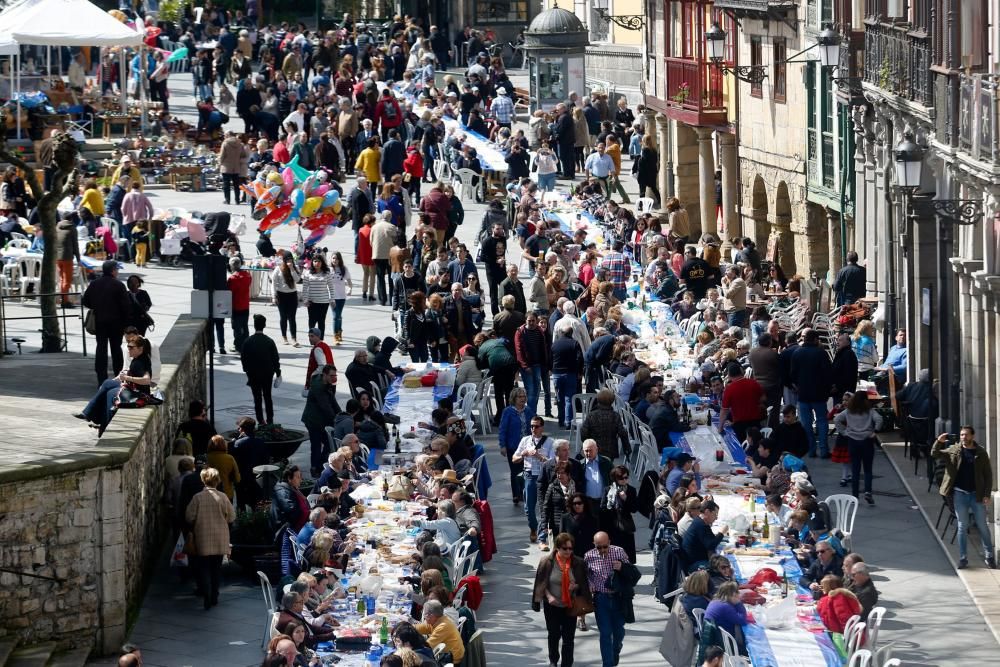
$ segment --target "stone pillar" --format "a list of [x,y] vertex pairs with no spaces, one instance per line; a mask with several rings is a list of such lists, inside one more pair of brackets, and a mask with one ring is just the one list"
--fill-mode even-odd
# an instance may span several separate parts
[[962,335],[963,345],[961,349],[962,364],[961,373],[963,388],[960,402],[965,416],[974,426],[977,432],[985,432],[987,425],[985,414],[986,388],[984,377],[985,356],[984,319],[982,308],[982,291],[975,277],[978,269],[982,268],[982,262],[973,262],[966,265],[964,274],[969,296],[963,300],[970,309],[968,330],[963,326]]
[[[984,389],[988,387],[995,388],[1000,380],[999,367],[1000,357],[997,353],[996,345],[992,343],[998,334],[996,316],[994,312],[995,297],[987,271],[979,271],[974,274],[978,289],[982,320],[982,335],[983,343],[990,342],[982,346],[982,385]],[[980,440],[990,453],[991,461],[996,461],[996,454],[998,450],[998,417],[1000,417],[1000,394],[994,390],[986,392],[984,403],[984,422],[986,427]]]
[[702,232],[718,233],[714,183],[715,165],[712,137],[715,129],[708,127],[698,127],[694,129],[697,133],[699,166],[699,197]]
[[[1000,396],[995,389],[1000,378],[1000,354],[997,354],[994,342],[1000,333],[1000,276],[991,275],[984,278],[987,282],[987,289],[983,291],[987,296],[987,303],[989,307],[985,314],[988,322],[987,327],[989,335],[987,348],[987,358],[993,371],[992,382],[986,386],[990,387],[990,403],[993,409],[993,418],[987,421],[988,432],[985,441],[993,467],[994,479],[1000,471],[1000,433],[998,433],[998,417],[1000,417]],[[994,522],[992,528],[994,546],[998,544],[1000,533],[997,529],[996,518],[996,511],[994,508]],[[1000,491],[994,491],[992,507],[996,508],[996,503],[1000,501]]]
[[831,208],[827,207],[826,211],[828,238],[828,281],[832,284],[837,273],[842,266],[842,249],[841,218],[838,212]]
[[[669,196],[668,192],[673,192],[672,175],[668,167],[671,163],[670,129],[669,118],[661,114],[656,114],[654,123],[650,123],[647,116],[647,126],[651,132],[652,126],[656,128],[655,136],[659,155],[658,188],[661,195],[661,200],[665,200]],[[639,195],[644,196],[645,192]]]
[[722,173],[722,206],[723,228],[719,230],[723,242],[722,253],[724,258],[728,258],[730,247],[729,239],[739,236],[744,236],[741,224],[736,211],[737,200],[739,195],[737,185],[739,175],[738,170],[737,153],[734,134],[719,132],[720,150],[720,166]]
[[676,186],[675,195],[688,212],[690,226],[690,239],[700,238],[703,228],[701,209],[698,203],[700,196],[700,177],[698,137],[694,129],[690,126],[683,123],[673,123],[674,137],[673,154],[674,158]]

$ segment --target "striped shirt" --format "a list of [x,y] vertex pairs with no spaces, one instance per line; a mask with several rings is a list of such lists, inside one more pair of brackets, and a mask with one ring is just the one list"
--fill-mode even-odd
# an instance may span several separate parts
[[590,590],[594,593],[610,593],[611,591],[607,584],[608,579],[615,571],[613,566],[614,562],[630,562],[627,554],[623,548],[612,544],[608,550],[603,553],[596,548],[592,549],[585,554],[584,559],[588,569],[588,579]]

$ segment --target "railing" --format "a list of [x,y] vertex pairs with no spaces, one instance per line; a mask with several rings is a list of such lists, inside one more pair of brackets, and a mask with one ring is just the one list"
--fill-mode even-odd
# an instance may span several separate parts
[[933,107],[933,94],[931,82],[931,40],[929,36],[919,36],[909,32],[905,26],[895,26],[883,24],[870,18],[866,23],[864,81],[894,94],[927,107]]
[[673,57],[665,57],[666,85],[665,98],[667,102],[688,109],[697,111],[710,110],[718,110],[723,109],[722,76],[719,70],[707,63],[689,59]]
[[959,149],[970,154],[976,159],[992,162],[996,156],[1000,156],[997,127],[997,93],[1000,88],[1000,74],[959,74],[959,111],[957,132]]
[[[56,315],[44,315],[40,313],[32,315],[17,317],[10,317],[6,315],[4,306],[6,301],[16,299],[23,300],[23,295],[0,295],[0,354],[10,354],[14,353],[7,346],[7,328],[6,323],[11,321],[40,320],[43,324],[46,319],[54,319],[61,320],[60,333],[61,338],[60,351],[68,351],[68,321],[78,319],[80,323],[83,349],[83,356],[87,356],[87,336],[85,328],[85,313],[82,304],[77,306],[56,304],[58,311]],[[38,298],[49,296],[53,296],[57,299],[67,296],[82,300],[82,292],[58,292],[53,294],[31,293],[31,297]]]
[[721,9],[728,9],[746,11],[752,11],[765,13],[770,9],[789,9],[796,8],[798,4],[797,0],[715,0],[714,7]]

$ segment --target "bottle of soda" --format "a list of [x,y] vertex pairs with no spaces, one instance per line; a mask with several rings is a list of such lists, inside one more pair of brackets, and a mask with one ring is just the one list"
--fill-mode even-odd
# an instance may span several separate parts
[[387,617],[383,616],[379,632],[380,642],[383,645],[388,645],[389,635],[389,631]]

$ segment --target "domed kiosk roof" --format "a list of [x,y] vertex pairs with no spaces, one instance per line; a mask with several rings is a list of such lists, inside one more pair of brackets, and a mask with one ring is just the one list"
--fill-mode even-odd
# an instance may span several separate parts
[[574,13],[558,7],[540,13],[533,19],[525,34],[525,46],[529,48],[543,49],[548,48],[564,49],[569,48],[583,48],[589,44],[588,31],[581,21]]

